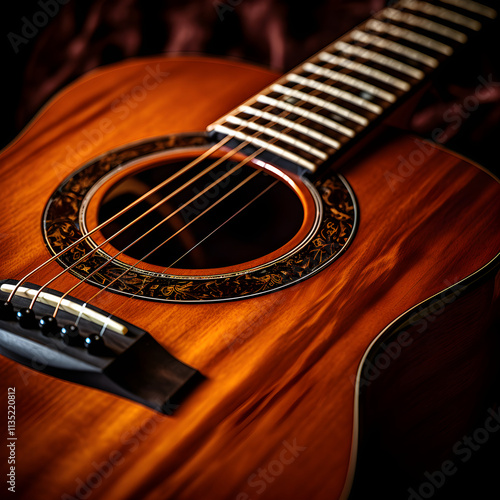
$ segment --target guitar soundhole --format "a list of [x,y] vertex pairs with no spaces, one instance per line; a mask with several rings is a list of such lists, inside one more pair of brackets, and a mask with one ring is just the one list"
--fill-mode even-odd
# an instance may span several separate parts
[[[216,157],[180,174],[182,168],[200,157],[212,144],[206,136],[195,133],[154,138],[118,148],[92,160],[63,181],[50,198],[43,216],[43,233],[48,249],[69,272],[95,286],[129,296],[164,302],[211,302],[238,299],[277,291],[314,275],[338,257],[348,245],[354,235],[357,220],[354,196],[346,180],[331,171],[313,182],[263,163],[251,163],[225,177],[240,161],[249,162],[246,156],[230,157],[231,162],[222,163],[223,150]],[[141,202],[109,224],[98,225],[140,198]],[[177,173],[178,177],[143,200],[142,195]],[[212,163],[220,160],[217,167],[212,168],[191,184],[186,184]],[[251,180],[234,193],[228,194],[250,175]],[[124,229],[135,218],[130,228]]]
[[[215,161],[211,159],[199,163],[120,216],[101,230],[106,239],[111,238],[111,244],[126,255],[143,263],[161,267],[167,273],[169,268],[186,269],[207,269],[222,268],[256,260],[276,251],[285,245],[298,233],[304,221],[304,209],[298,196],[287,184],[266,172],[246,165],[239,168],[237,161],[225,161],[203,174]],[[98,211],[98,224],[103,223],[180,170],[188,163],[188,160],[156,164],[149,168],[134,172],[119,180],[106,192]],[[246,178],[251,178],[243,185],[238,187]],[[129,224],[129,228],[114,236]],[[193,179],[201,174],[193,183]]]

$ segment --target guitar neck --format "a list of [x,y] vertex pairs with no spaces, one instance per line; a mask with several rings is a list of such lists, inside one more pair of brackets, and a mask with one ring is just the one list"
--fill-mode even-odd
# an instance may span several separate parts
[[477,33],[487,24],[497,17],[497,11],[487,6],[470,0],[442,0],[438,1],[400,0],[395,5],[385,8],[316,54],[250,99],[209,126],[208,131],[218,140],[231,137],[231,145],[238,144],[242,150],[294,170],[314,172],[337,157],[393,110],[430,76],[440,66],[455,54]]

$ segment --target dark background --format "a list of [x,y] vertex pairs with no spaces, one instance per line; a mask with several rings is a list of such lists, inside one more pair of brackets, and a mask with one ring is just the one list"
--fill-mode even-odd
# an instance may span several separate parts
[[[1,148],[8,144],[46,101],[56,92],[82,74],[96,67],[131,57],[178,52],[200,53],[240,58],[281,71],[286,71],[385,5],[382,0],[351,1],[343,0],[303,1],[243,0],[150,1],[118,0],[78,2],[71,0],[62,5],[55,0],[43,0],[51,14],[39,15],[44,11],[40,1],[10,2],[3,11],[1,48],[4,64],[3,83]],[[451,108],[463,113],[467,96],[473,96],[481,77],[500,83],[500,30],[498,25],[495,30],[473,43],[454,64],[448,67],[422,99],[413,117],[405,127],[426,137],[437,127],[446,128],[445,111]],[[463,122],[461,128],[445,145],[500,174],[497,146],[500,135],[500,84],[492,87],[481,103]],[[500,436],[495,435],[434,494],[435,499],[499,498]],[[405,498],[409,495],[391,497],[390,481],[399,482],[396,469],[387,472],[383,486],[365,481],[364,488],[358,491],[359,498]],[[490,406],[500,402],[498,394],[493,391],[488,402]],[[39,27],[26,28],[26,21],[33,22],[36,15]]]

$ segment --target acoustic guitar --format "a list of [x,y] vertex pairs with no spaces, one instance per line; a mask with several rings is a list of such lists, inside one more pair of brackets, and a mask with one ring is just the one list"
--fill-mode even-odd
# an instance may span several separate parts
[[349,495],[366,430],[371,427],[403,469],[436,471],[434,483],[408,483],[407,498],[424,498],[451,469],[443,460],[473,421],[493,365],[491,323],[499,293],[500,191],[498,180],[478,166],[431,143],[387,128],[387,119],[479,34],[493,25],[498,13],[485,3],[465,0],[403,0],[384,9],[284,76],[245,64],[202,57],[154,57],[123,62],[91,72],[57,94],[1,154],[2,210],[0,341],[3,412],[2,498],[42,499],[345,499]]

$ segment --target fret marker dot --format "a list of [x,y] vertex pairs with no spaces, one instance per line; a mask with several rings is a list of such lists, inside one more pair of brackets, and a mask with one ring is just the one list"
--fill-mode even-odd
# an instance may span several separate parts
[[363,91],[360,93],[360,97],[363,99],[367,100],[371,100],[373,99],[373,95],[365,91]]

